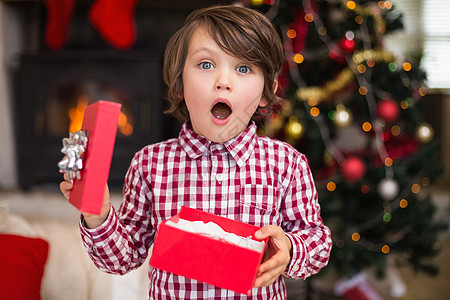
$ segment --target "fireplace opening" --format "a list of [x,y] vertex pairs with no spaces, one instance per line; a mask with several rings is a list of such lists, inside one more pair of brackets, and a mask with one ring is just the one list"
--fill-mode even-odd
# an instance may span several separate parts
[[117,102],[122,104],[110,173],[109,182],[112,187],[121,187],[126,172],[134,153],[145,145],[163,140],[178,135],[179,124],[172,118],[165,115],[164,87],[161,74],[161,53],[147,52],[130,56],[118,55],[114,57],[90,58],[84,52],[81,56],[71,53],[61,53],[48,56],[23,56],[21,60],[17,90],[16,117],[19,183],[23,189],[28,189],[34,185],[60,181],[62,177],[57,166],[58,161],[64,156],[60,151],[62,147],[62,139],[81,127],[85,107],[100,100]]
[[[47,131],[51,134],[55,135],[59,135],[77,131],[81,129],[85,107],[95,102],[100,99],[120,103],[122,104],[118,122],[117,134],[124,137],[131,136],[134,130],[133,109],[130,105],[130,95],[125,91],[114,86],[93,81],[84,81],[80,82],[74,82],[62,87],[51,95],[46,106],[45,118],[37,118],[38,121],[35,127],[39,132]],[[46,119],[47,124],[38,124]]]

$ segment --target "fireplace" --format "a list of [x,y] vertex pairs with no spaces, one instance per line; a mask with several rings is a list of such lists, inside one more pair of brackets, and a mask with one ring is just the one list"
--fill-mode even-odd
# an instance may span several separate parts
[[22,56],[18,75],[16,117],[18,168],[21,188],[26,189],[35,184],[58,181],[62,175],[58,173],[57,162],[64,156],[60,151],[62,144],[62,138],[67,137],[69,133],[80,129],[85,106],[100,100],[107,100],[122,103],[118,129],[110,176],[110,184],[120,186],[133,154],[143,146],[176,135],[176,122],[163,114],[164,109],[163,94],[164,89],[161,77],[161,54],[147,52],[130,55],[108,55],[96,53],[71,54],[61,53],[56,55]]

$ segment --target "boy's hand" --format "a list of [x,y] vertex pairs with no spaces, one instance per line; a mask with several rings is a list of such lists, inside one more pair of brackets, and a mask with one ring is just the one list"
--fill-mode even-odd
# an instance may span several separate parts
[[[95,228],[101,225],[107,219],[111,205],[109,199],[109,190],[106,184],[105,190],[102,209],[100,215],[93,214],[81,211],[80,211],[83,216],[85,221],[88,228]],[[66,174],[64,176],[64,181],[60,183],[60,189],[65,198],[69,200],[70,193],[73,188],[73,180],[69,180]]]
[[258,275],[255,281],[254,287],[270,286],[285,270],[290,261],[291,257],[290,250],[291,252],[292,245],[289,238],[285,234],[281,227],[273,225],[266,225],[255,233],[255,238],[262,240],[270,236],[265,252],[263,261],[258,270]]

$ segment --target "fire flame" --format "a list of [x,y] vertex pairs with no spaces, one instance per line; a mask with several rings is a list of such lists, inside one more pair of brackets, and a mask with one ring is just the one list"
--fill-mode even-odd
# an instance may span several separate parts
[[[85,107],[89,104],[89,96],[85,95],[82,95],[78,98],[76,107],[69,109],[68,115],[70,120],[69,132],[73,132],[81,130]],[[121,111],[119,116],[118,125],[118,129],[124,136],[129,136],[133,133],[134,129],[133,125],[128,122],[128,118],[126,114]]]

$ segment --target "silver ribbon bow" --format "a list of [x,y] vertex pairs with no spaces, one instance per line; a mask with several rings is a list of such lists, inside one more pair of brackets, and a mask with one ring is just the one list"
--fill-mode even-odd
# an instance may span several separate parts
[[58,166],[60,170],[60,173],[64,173],[67,174],[69,180],[76,178],[81,179],[80,171],[83,167],[83,154],[86,150],[86,147],[88,139],[86,131],[82,130],[70,133],[69,138],[63,138],[63,147],[60,151],[65,155],[61,161],[59,161]]

